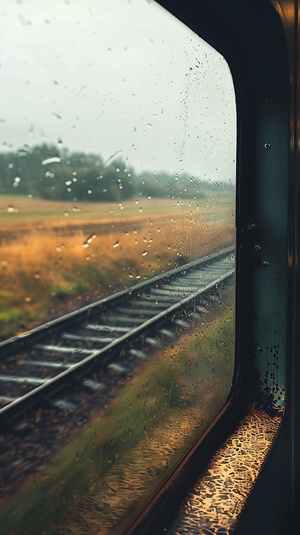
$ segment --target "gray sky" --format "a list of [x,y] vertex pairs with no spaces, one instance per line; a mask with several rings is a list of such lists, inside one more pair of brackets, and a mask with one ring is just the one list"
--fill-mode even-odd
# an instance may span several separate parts
[[17,149],[24,144],[33,145],[41,142],[54,143],[71,149],[100,153],[105,160],[117,151],[137,170],[164,170],[174,173],[187,172],[202,179],[219,180],[233,180],[235,176],[235,98],[230,74],[225,60],[182,24],[153,2],[144,0],[40,0],[2,0],[0,6],[0,150]]

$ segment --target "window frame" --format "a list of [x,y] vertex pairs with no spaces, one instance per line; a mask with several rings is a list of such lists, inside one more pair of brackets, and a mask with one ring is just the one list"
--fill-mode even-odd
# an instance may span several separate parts
[[[299,287],[297,228],[297,197],[298,193],[297,150],[298,143],[297,124],[299,105],[297,93],[297,14],[298,2],[286,0],[275,2],[267,0],[240,1],[200,0],[158,0],[159,4],[168,10],[224,56],[232,72],[237,103],[237,211],[236,338],[236,363],[233,387],[226,404],[209,427],[129,531],[130,535],[157,533],[170,523],[182,499],[210,458],[248,409],[251,403],[270,408],[274,403],[283,408],[284,416],[280,430],[234,531],[238,535],[261,533],[262,527],[264,535],[286,532],[288,525],[292,526],[299,496],[299,443],[300,399],[296,376],[300,376],[299,361],[296,357],[300,344],[295,321],[299,315],[299,305],[296,298]],[[277,341],[277,379],[266,375],[266,354]],[[256,259],[257,244],[261,249]],[[277,380],[280,393],[274,384]]]

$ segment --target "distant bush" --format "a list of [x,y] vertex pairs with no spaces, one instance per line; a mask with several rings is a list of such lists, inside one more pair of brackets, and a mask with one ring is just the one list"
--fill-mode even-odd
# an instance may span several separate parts
[[[120,201],[139,195],[150,197],[173,198],[185,199],[190,198],[200,199],[205,197],[206,193],[217,185],[185,173],[178,175],[164,171],[156,172],[144,171],[138,174],[119,157],[113,158],[109,161],[105,162],[99,154],[92,154],[81,152],[71,152],[66,148],[59,151],[55,145],[40,144],[31,148],[27,145],[15,152],[6,152],[0,153],[0,194],[23,194],[51,200],[98,201]],[[220,183],[221,188],[233,189],[230,184]]]

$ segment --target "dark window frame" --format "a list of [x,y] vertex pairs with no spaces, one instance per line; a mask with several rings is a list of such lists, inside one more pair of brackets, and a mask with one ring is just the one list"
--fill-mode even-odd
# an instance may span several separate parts
[[[253,402],[270,410],[274,406],[284,405],[284,417],[279,433],[236,527],[235,532],[239,535],[258,533],[266,535],[286,533],[297,513],[297,500],[299,496],[299,423],[300,399],[296,378],[300,376],[299,361],[296,357],[300,346],[296,320],[299,315],[299,305],[297,301],[298,282],[297,203],[297,144],[298,140],[297,123],[299,106],[297,92],[297,1],[282,0],[273,3],[268,0],[237,1],[203,0],[158,0],[162,5],[223,55],[231,68],[236,92],[238,125],[237,162],[237,241],[236,364],[233,388],[226,404],[209,427],[131,529],[130,534],[154,533],[169,523],[186,491],[194,483],[195,475],[204,469],[211,456]],[[266,375],[267,352],[272,351],[276,344],[276,378]],[[285,400],[280,402],[283,387],[285,392]]]

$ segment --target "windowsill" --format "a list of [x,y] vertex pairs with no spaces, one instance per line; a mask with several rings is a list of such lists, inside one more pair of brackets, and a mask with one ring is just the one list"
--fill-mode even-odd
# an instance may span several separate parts
[[232,533],[245,504],[266,459],[278,432],[282,419],[282,415],[278,414],[271,416],[261,409],[252,408],[234,431],[214,454],[205,471],[180,506],[172,527],[164,533],[180,535],[188,533],[192,535],[217,533],[224,535]]

